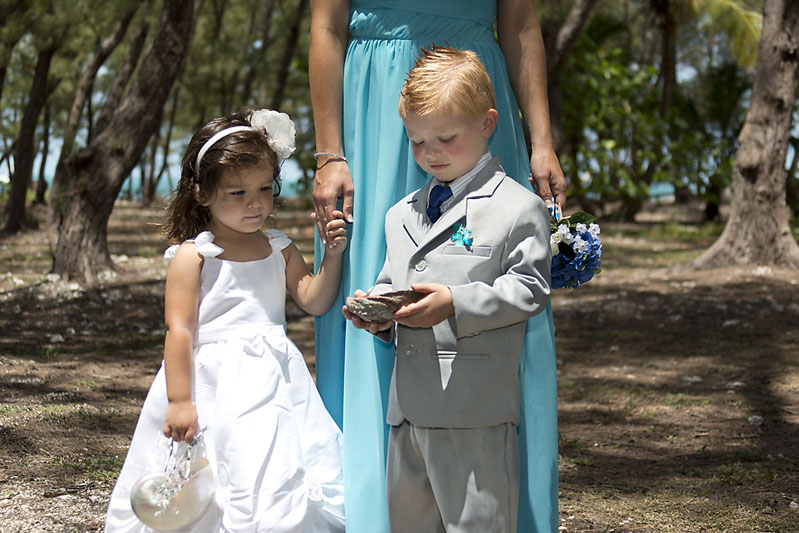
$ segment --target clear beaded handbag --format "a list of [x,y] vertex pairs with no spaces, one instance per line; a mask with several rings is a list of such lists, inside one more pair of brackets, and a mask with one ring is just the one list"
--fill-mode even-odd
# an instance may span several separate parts
[[169,441],[169,455],[163,472],[148,474],[137,480],[131,488],[130,497],[132,509],[142,523],[157,531],[170,531],[186,528],[196,521],[205,510],[213,498],[215,487],[215,477],[205,453],[203,434],[206,428],[202,428],[190,443]]

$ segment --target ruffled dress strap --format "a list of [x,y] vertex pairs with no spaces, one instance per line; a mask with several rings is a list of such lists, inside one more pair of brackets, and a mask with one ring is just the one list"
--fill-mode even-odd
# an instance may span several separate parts
[[[194,239],[187,239],[184,243],[189,242],[194,243],[197,247],[197,253],[204,257],[215,257],[221,254],[225,250],[213,243],[215,237],[211,231],[205,231],[198,234]],[[165,250],[164,256],[165,260],[171,261],[175,256],[181,244],[177,244],[169,247]]]
[[292,242],[291,238],[285,233],[279,230],[275,229],[267,229],[265,232],[268,238],[271,245],[278,250],[282,250],[291,244]]

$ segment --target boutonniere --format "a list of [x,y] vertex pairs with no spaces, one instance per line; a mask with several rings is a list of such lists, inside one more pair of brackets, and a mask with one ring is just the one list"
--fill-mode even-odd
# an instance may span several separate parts
[[471,246],[473,243],[472,235],[472,231],[465,228],[461,222],[457,222],[453,227],[454,232],[449,239],[457,245],[467,246]]

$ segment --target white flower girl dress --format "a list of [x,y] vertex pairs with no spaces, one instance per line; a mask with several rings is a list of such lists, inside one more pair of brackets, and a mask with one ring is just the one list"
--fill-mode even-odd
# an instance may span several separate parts
[[[273,251],[266,259],[240,263],[216,258],[223,250],[213,243],[214,235],[207,231],[190,240],[204,258],[194,360],[193,394],[206,449],[206,455],[217,478],[214,498],[202,516],[185,531],[200,532],[327,532],[344,530],[344,500],[341,458],[341,433],[324,407],[301,354],[285,333],[285,260],[281,250],[290,244],[290,238],[276,230],[266,231]],[[168,451],[164,451],[163,423],[168,402],[163,364],[145,400],[129,451],[108,506],[106,532],[152,532],[137,519],[130,505],[130,488],[141,476],[163,471]],[[164,254],[170,260],[178,246],[173,246]]]

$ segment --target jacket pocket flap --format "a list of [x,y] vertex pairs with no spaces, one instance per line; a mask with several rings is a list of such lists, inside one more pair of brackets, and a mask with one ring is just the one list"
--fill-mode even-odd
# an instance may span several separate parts
[[460,255],[478,257],[490,257],[492,247],[483,245],[479,246],[450,245],[446,245],[443,249],[442,253],[445,255]]

